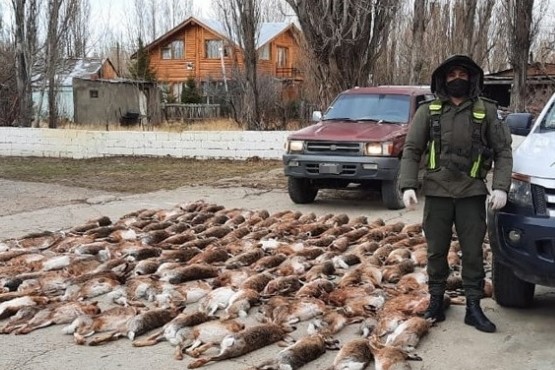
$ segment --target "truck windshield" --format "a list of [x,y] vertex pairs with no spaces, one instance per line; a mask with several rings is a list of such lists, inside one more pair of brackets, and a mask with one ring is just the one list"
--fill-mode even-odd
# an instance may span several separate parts
[[325,120],[336,120],[340,118],[346,118],[357,121],[375,121],[385,123],[407,123],[409,119],[410,109],[410,96],[406,95],[380,94],[343,94],[338,97],[327,110],[323,118]]
[[555,103],[553,104],[552,104],[547,113],[541,124],[540,128],[546,130],[555,130]]

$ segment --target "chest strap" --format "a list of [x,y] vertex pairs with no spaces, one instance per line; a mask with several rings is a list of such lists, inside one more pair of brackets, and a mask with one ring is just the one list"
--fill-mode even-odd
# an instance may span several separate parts
[[[484,144],[482,140],[481,133],[482,124],[486,116],[486,109],[483,100],[479,98],[473,103],[472,112],[473,119],[471,141],[472,139],[471,154],[471,163],[470,167],[467,171],[470,177],[477,178],[482,178],[484,171],[481,171],[485,159],[490,157],[490,151]],[[442,100],[436,99],[429,104],[430,122],[430,140],[428,144],[428,161],[427,168],[430,170],[435,170],[439,168],[439,162],[441,150],[441,128],[440,121],[443,105]]]

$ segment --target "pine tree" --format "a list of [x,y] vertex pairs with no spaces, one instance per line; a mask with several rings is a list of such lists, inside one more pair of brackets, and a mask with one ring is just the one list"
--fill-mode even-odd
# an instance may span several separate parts
[[155,74],[152,70],[150,66],[149,55],[148,50],[144,46],[142,39],[139,37],[138,41],[139,47],[137,52],[135,60],[130,62],[129,70],[132,78],[137,80],[152,81],[156,80]]
[[198,104],[202,102],[202,97],[198,90],[194,79],[190,77],[184,85],[182,90],[181,97],[181,102],[185,104]]

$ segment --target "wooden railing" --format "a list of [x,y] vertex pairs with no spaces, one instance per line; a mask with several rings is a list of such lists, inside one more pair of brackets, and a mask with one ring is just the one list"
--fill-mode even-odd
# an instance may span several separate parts
[[281,67],[276,67],[276,77],[283,78],[296,78],[301,77],[301,73],[299,69],[294,67],[289,68]]
[[162,109],[165,120],[179,120],[183,121],[194,120],[200,120],[220,117],[220,104],[165,104]]

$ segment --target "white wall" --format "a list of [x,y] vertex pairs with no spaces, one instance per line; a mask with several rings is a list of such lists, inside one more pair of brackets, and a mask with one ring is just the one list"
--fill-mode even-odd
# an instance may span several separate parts
[[[201,131],[194,131],[178,133],[143,131],[96,131],[22,128],[0,127],[0,156],[34,156],[43,157],[88,158],[110,156],[169,156],[181,158],[192,158],[205,159],[210,158],[245,159],[256,156],[262,159],[281,159],[284,148],[284,143],[289,131],[221,131],[217,132]],[[513,149],[522,141],[522,137],[513,136]]]
[[181,158],[185,157],[203,159],[212,158],[245,159],[256,156],[262,159],[281,159],[283,151],[285,139],[289,132],[285,131],[221,131],[217,132],[201,131],[194,131],[178,133],[143,131],[96,131],[22,128],[0,127],[0,156],[32,156],[45,157],[88,158],[110,156],[130,155],[143,156],[169,156]]

